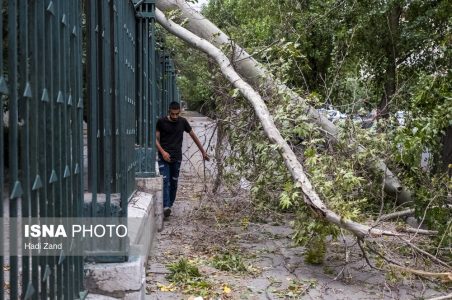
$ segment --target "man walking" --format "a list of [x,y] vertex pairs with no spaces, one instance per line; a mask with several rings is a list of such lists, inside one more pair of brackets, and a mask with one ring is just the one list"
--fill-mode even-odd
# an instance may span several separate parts
[[201,143],[186,119],[180,116],[180,104],[177,102],[171,102],[169,106],[169,115],[158,119],[156,127],[156,144],[158,151],[158,161],[160,174],[163,176],[163,194],[164,216],[169,217],[171,213],[171,208],[175,200],[177,191],[178,180],[182,158],[182,149],[183,135],[184,131],[189,134],[201,152],[204,160],[210,160]]

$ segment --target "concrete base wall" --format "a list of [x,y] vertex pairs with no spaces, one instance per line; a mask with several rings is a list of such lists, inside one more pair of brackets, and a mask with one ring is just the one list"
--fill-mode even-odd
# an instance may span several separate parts
[[107,300],[111,299],[138,300],[145,298],[145,269],[155,235],[157,230],[163,229],[163,214],[162,181],[161,177],[155,178],[141,178],[136,180],[138,189],[131,199],[128,206],[128,234],[130,241],[130,255],[127,262],[121,263],[109,263],[85,264],[85,286],[89,293],[87,299],[92,299]]
[[152,178],[140,178],[136,179],[138,190],[155,195],[156,203],[155,218],[156,216],[157,231],[161,231],[163,228],[163,180],[161,176],[159,176]]
[[[145,289],[144,282],[145,278],[144,263],[141,256],[129,257],[129,261],[124,263],[115,263],[89,264],[85,265],[86,276],[85,277],[85,287],[89,292],[90,299],[101,299],[97,296],[109,296],[118,299],[125,299],[131,294],[141,293],[141,291]],[[134,298],[138,300],[139,298]]]

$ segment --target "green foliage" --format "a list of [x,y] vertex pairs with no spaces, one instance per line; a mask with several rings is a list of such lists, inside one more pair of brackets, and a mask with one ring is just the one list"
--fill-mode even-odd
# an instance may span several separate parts
[[215,268],[223,271],[242,272],[247,271],[247,269],[243,261],[243,258],[239,255],[240,254],[227,252],[219,255],[215,255],[212,260],[212,264]]
[[179,261],[172,263],[167,266],[169,271],[172,272],[166,277],[169,281],[177,283],[181,283],[188,282],[194,279],[201,278],[201,274],[195,264],[190,263],[186,258],[181,258]]
[[324,238],[321,236],[316,235],[312,238],[307,246],[307,250],[305,254],[305,260],[307,263],[314,264],[322,264],[325,256],[326,251],[326,247]]
[[[325,138],[323,132],[308,123],[303,113],[305,109],[303,105],[280,101],[276,103],[270,103],[275,122],[284,138],[290,143],[302,162],[316,191],[328,207],[345,219],[363,222],[379,214],[381,200],[389,198],[382,190],[382,174],[372,170],[371,166],[382,153],[394,153],[394,145],[390,129],[395,127],[394,120],[383,120],[377,123],[374,130],[365,130],[349,119],[339,125],[340,131],[338,143],[332,147]],[[256,204],[294,212],[296,216],[294,226],[294,242],[307,246],[306,261],[313,263],[319,263],[323,261],[326,237],[335,239],[339,233],[338,228],[313,215],[303,202],[300,187],[296,186],[289,175],[276,146],[270,144],[263,134],[261,127],[245,102],[239,96],[235,102],[219,112],[228,116],[224,118],[231,150],[229,156],[226,160],[227,167],[236,179],[242,176],[252,182],[251,194]],[[438,230],[443,234],[447,228],[447,218],[451,217],[449,212],[444,208],[445,192],[444,180],[435,180],[427,174],[418,172],[414,175],[405,174],[404,183],[414,192],[419,216],[433,229]],[[392,156],[388,156],[388,161],[396,171],[401,167]],[[367,150],[358,152],[351,139],[364,146]],[[393,210],[392,200],[387,200],[386,209]],[[446,244],[450,238],[444,238],[441,243]],[[317,97],[311,97],[313,101],[317,101]]]
[[[437,166],[444,131],[452,124],[449,64],[447,58],[450,54],[450,17],[443,12],[450,10],[451,3],[446,1],[403,1],[398,0],[370,2],[342,1],[296,1],[213,0],[203,13],[268,67],[281,80],[296,89],[303,88],[308,102],[317,107],[327,104],[338,105],[343,112],[364,114],[372,109],[384,109],[382,99],[388,97],[391,112],[404,111],[407,124],[401,127],[393,117],[377,121],[371,130],[365,130],[350,120],[339,124],[341,128],[338,144],[332,146],[326,141],[324,133],[314,128],[306,120],[303,106],[290,104],[284,99],[272,99],[268,104],[280,132],[298,154],[319,196],[333,210],[346,219],[362,221],[379,213],[381,200],[388,197],[381,189],[383,175],[370,170],[377,157],[383,157],[414,195],[418,216],[425,219],[428,225],[442,233],[447,229],[447,219],[451,215],[444,206],[447,193],[445,173],[439,172],[427,172],[420,169],[421,154],[428,148]],[[286,170],[276,148],[267,142],[258,123],[246,104],[234,93],[235,103],[228,102],[227,108],[241,113],[225,115],[233,155],[226,162],[236,174],[230,178],[244,177],[253,183],[251,193],[258,203],[297,213],[295,240],[304,245],[318,232],[321,240],[328,235],[336,236],[337,231],[311,215],[303,206],[299,187],[295,187]],[[351,138],[367,148],[359,154],[350,142]],[[386,203],[384,209],[393,209],[392,205]]]
[[245,0],[212,0],[202,12],[256,58],[267,65],[274,74],[291,86],[303,88],[306,92],[318,92],[327,104],[343,105],[341,111],[356,112],[360,107],[371,111],[384,97],[395,98],[390,104],[391,111],[399,110],[398,104],[409,96],[409,87],[416,82],[420,71],[432,73],[439,69],[447,70],[449,63],[447,59],[450,55],[450,15],[444,12],[452,10],[450,1],[411,1],[401,0],[379,1],[357,1],[353,0],[337,1],[315,1],[271,0],[267,1]]
[[394,136],[394,142],[397,147],[396,155],[397,160],[406,165],[415,172],[419,171],[419,167],[421,162],[421,154],[428,149],[433,155],[438,155],[440,151],[441,136],[444,135],[447,128],[452,125],[452,92],[450,88],[450,76],[436,74],[434,75],[422,75],[416,85],[412,87],[411,96],[407,109],[409,114],[406,126],[399,127]]
[[209,71],[212,67],[205,55],[195,49],[188,47],[181,41],[172,36],[167,35],[166,38],[165,44],[172,53],[172,57],[175,63],[176,68],[178,71],[177,83],[181,93],[181,97],[188,105],[189,109],[197,111],[201,111],[207,114],[215,109],[212,105],[213,85],[211,73]]
[[[354,128],[350,125],[344,124],[344,141],[339,143],[336,151],[331,151],[322,133],[307,122],[306,118],[303,114],[305,106],[279,102],[272,108],[274,119],[284,138],[291,143],[303,162],[305,167],[316,190],[329,207],[345,218],[360,221],[364,220],[369,216],[363,213],[377,201],[380,194],[380,187],[367,179],[368,173],[367,169],[368,163],[372,161],[373,154],[386,146],[380,141],[372,139],[366,131]],[[262,205],[277,207],[286,211],[293,211],[296,215],[294,241],[302,245],[311,245],[317,247],[321,250],[321,246],[327,236],[335,238],[338,234],[337,228],[312,215],[303,203],[300,187],[295,185],[289,175],[276,146],[270,144],[263,134],[253,115],[244,110],[247,106],[242,99],[237,98],[233,107],[228,107],[228,111],[240,111],[240,114],[229,114],[226,121],[231,151],[226,161],[232,173],[241,175],[253,183],[251,193],[256,202]],[[362,144],[375,143],[374,150],[364,153],[360,153],[358,157],[349,155],[354,151],[348,144],[347,134],[353,130],[360,133]],[[318,251],[313,248],[308,253],[308,260],[314,262],[323,260],[324,251]],[[242,127],[247,127],[247,130],[237,130]],[[380,143],[384,145],[375,146]]]
[[[399,172],[407,186],[413,191],[416,204],[416,215],[430,227],[439,230],[442,242],[445,246],[452,241],[452,234],[446,232],[450,227],[450,221],[452,217],[452,212],[447,207],[447,187],[449,180],[444,167],[444,162],[440,161],[442,146],[441,141],[448,127],[452,126],[452,96],[450,88],[450,75],[435,74],[419,76],[419,82],[411,88],[411,100],[408,105],[406,125],[399,127],[390,136],[393,142],[394,163],[401,167]],[[428,151],[430,155],[427,168],[421,169],[421,154]],[[446,238],[442,239],[443,234],[447,234]]]
[[189,261],[185,258],[182,258],[178,261],[167,265],[167,267],[170,272],[166,277],[171,283],[176,285],[182,288],[184,293],[189,294],[197,294],[203,296],[209,295],[212,288],[212,284],[204,279],[199,271],[198,267]]

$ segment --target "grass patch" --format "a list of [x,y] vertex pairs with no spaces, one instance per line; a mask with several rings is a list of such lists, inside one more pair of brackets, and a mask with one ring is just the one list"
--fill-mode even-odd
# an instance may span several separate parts
[[174,263],[169,264],[167,267],[170,272],[171,272],[167,277],[167,279],[171,282],[186,282],[186,281],[201,277],[201,275],[197,266],[191,263],[187,260],[187,259],[183,258],[178,261]]
[[228,252],[224,253],[219,255],[215,255],[212,260],[212,264],[215,268],[223,271],[238,272],[242,272],[247,271],[247,268],[244,263],[241,255]]
[[167,265],[167,267],[170,272],[166,278],[172,283],[180,287],[183,291],[183,293],[190,294],[196,294],[202,296],[208,295],[212,287],[212,284],[204,279],[201,274],[197,266],[185,258],[183,258],[178,261]]

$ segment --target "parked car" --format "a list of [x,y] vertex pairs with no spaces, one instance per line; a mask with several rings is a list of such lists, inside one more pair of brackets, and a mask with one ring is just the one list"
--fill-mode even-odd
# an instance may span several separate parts
[[337,110],[331,109],[318,109],[318,112],[321,113],[327,117],[331,122],[335,123],[339,120],[345,120],[347,117],[347,115]]
[[396,118],[400,126],[404,126],[405,124],[406,115],[405,111],[397,111],[395,115]]

